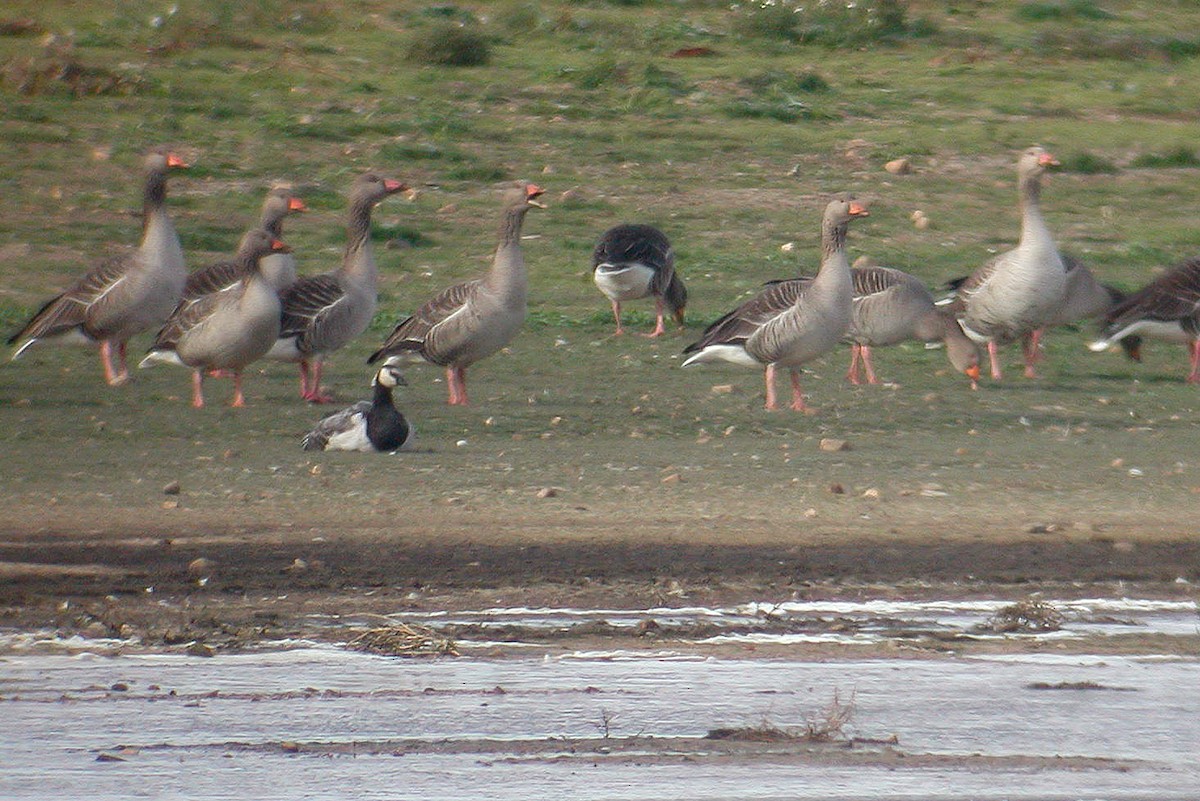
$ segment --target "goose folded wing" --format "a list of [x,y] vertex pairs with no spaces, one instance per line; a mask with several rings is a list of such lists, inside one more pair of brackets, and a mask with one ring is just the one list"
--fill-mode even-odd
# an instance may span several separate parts
[[758,294],[711,324],[704,332],[699,340],[686,348],[685,353],[695,352],[712,345],[743,343],[767,322],[785,311],[794,304],[807,284],[812,282],[808,279],[790,279],[768,282]]
[[1127,318],[1143,318],[1168,322],[1187,319],[1200,320],[1200,257],[1184,263],[1157,281],[1131,295],[1110,311],[1106,319],[1118,323]]
[[478,289],[480,281],[476,280],[451,286],[424,304],[412,315],[398,323],[380,350],[372,357],[373,361],[385,353],[407,350],[418,351],[423,349],[426,338],[435,327],[463,309]]
[[324,274],[309,277],[294,283],[284,294],[281,300],[283,311],[281,325],[280,338],[300,337],[316,326],[336,308],[346,297],[345,292],[334,275]]
[[183,294],[183,299],[187,300],[223,290],[237,283],[243,277],[242,272],[238,265],[231,261],[222,261],[190,273],[187,278]]
[[129,257],[118,257],[99,264],[89,271],[67,290],[44,304],[22,329],[7,340],[11,345],[20,339],[50,337],[78,328],[86,329],[89,312],[105,302],[106,297],[125,281]]
[[229,293],[235,291],[236,286],[220,292],[211,293],[192,300],[181,302],[156,336],[151,350],[174,350],[182,337],[200,325],[211,316],[214,310],[229,297]]
[[323,450],[333,436],[350,430],[359,424],[359,419],[363,418],[371,408],[371,402],[363,400],[356,403],[346,408],[332,412],[322,417],[311,431],[302,439],[302,449],[307,450]]

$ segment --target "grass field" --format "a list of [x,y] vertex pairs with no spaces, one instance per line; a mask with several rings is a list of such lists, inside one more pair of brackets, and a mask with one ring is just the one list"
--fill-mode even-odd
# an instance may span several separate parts
[[[530,323],[508,350],[471,371],[472,408],[447,409],[439,370],[414,368],[400,400],[421,435],[417,452],[391,457],[301,454],[297,439],[322,412],[298,401],[294,369],[272,364],[247,379],[248,410],[226,409],[226,388],[212,381],[206,410],[187,407],[188,374],[168,366],[138,372],[126,388],[105,388],[92,352],[45,348],[0,368],[0,441],[13,528],[54,519],[85,528],[108,513],[158,518],[197,510],[247,523],[387,514],[418,520],[425,509],[449,503],[508,522],[554,516],[556,536],[570,537],[573,517],[605,520],[628,536],[644,520],[677,537],[704,520],[784,531],[1124,536],[1188,533],[1198,498],[1196,388],[1183,384],[1187,361],[1179,346],[1150,343],[1145,364],[1087,352],[1088,326],[1051,332],[1041,380],[1020,379],[1016,350],[1007,354],[1008,377],[972,393],[941,355],[915,345],[878,353],[884,387],[848,386],[844,351],[816,363],[804,382],[818,416],[763,412],[761,373],[729,367],[680,370],[678,353],[705,325],[765,280],[816,270],[819,215],[829,194],[850,190],[871,203],[871,217],[852,227],[849,250],[942,284],[1016,241],[1015,153],[1037,141],[1064,162],[1043,193],[1045,212],[1063,247],[1083,258],[1102,279],[1131,290],[1197,249],[1200,6],[1192,2],[871,2],[846,10],[706,2],[509,2],[445,4],[363,2],[50,4],[13,0],[1,11],[0,320],[10,331],[87,266],[137,238],[138,153],[159,142],[183,149],[194,167],[171,181],[169,205],[192,266],[228,254],[274,180],[292,180],[313,211],[289,222],[285,233],[305,273],[334,268],[343,243],[344,190],[367,168],[419,187],[415,199],[390,198],[375,213],[381,309],[370,332],[333,359],[328,384],[346,401],[365,395],[370,374],[363,361],[394,322],[438,288],[482,271],[491,256],[498,181],[527,177],[546,187],[549,209],[529,214],[524,252],[531,271]],[[672,238],[691,297],[688,331],[657,341],[612,337],[607,303],[591,284],[587,259],[599,233],[622,220],[657,224]],[[433,65],[463,35],[484,65]],[[629,313],[634,329],[653,323],[645,301]],[[885,162],[909,157],[913,174],[889,175]],[[821,451],[821,438],[846,439],[850,450]],[[921,231],[909,219],[920,208],[932,223]]]

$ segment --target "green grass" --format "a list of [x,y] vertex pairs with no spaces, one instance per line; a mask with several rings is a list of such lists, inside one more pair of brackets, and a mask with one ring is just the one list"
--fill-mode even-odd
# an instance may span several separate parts
[[[550,208],[529,218],[530,324],[510,351],[475,370],[477,410],[444,408],[437,370],[419,371],[406,399],[438,456],[478,492],[553,482],[564,459],[607,488],[619,473],[594,464],[646,465],[634,484],[658,491],[654,470],[683,465],[719,485],[788,487],[798,478],[805,504],[821,500],[829,476],[857,485],[948,483],[968,497],[971,487],[1030,481],[1024,463],[1050,464],[1050,488],[1023,487],[1023,497],[1063,502],[1131,492],[1135,485],[1105,468],[1126,450],[1145,455],[1166,503],[1191,500],[1194,389],[1178,383],[1184,365],[1175,346],[1150,346],[1151,361],[1139,367],[1082,350],[1085,331],[1054,335],[1044,383],[1009,382],[968,395],[937,354],[911,348],[879,356],[898,390],[851,389],[841,381],[841,355],[827,359],[805,385],[828,415],[812,419],[762,413],[760,375],[731,368],[675,370],[684,339],[608,341],[609,309],[586,273],[595,237],[618,221],[652,221],[672,237],[690,294],[691,335],[765,280],[816,269],[818,219],[827,196],[848,190],[871,200],[872,215],[851,233],[850,252],[907,269],[934,286],[972,269],[1017,239],[1015,153],[1036,141],[1065,161],[1042,194],[1047,220],[1065,247],[1087,259],[1102,279],[1131,289],[1200,248],[1195,209],[1196,44],[1200,7],[1166,3],[1147,15],[1139,3],[869,3],[823,15],[713,1],[416,3],[372,0],[245,4],[200,0],[155,23],[170,5],[13,1],[0,17],[30,20],[39,35],[1,36],[0,186],[6,199],[0,230],[0,259],[0,320],[10,329],[90,264],[137,239],[139,151],[163,141],[183,149],[195,167],[171,181],[169,205],[195,265],[228,252],[273,180],[291,180],[313,210],[286,225],[303,273],[332,269],[344,243],[344,192],[368,168],[419,188],[415,201],[387,200],[376,212],[382,303],[371,332],[335,361],[331,380],[348,399],[365,393],[368,372],[361,361],[396,319],[440,287],[480,274],[494,245],[496,181],[525,177],[545,186]],[[133,474],[161,458],[183,469],[178,442],[255,442],[251,470],[305,471],[293,439],[319,413],[294,402],[291,371],[271,366],[248,387],[253,408],[241,417],[215,407],[193,417],[180,400],[187,376],[165,368],[142,372],[125,391],[99,387],[91,353],[48,349],[0,370],[1,444],[11,453],[84,439],[79,461],[88,470],[120,459],[114,449],[138,444],[116,495],[134,498]],[[487,65],[405,60],[413,37],[447,26],[473,33],[486,45]],[[127,91],[83,92],[48,71],[34,91],[18,91],[20,69],[66,57],[101,75],[137,76]],[[846,435],[861,445],[835,463],[806,445],[819,436]],[[1072,425],[1091,431],[1042,453],[1036,439]],[[13,492],[32,498],[51,484],[23,466]],[[484,443],[489,458],[474,464],[451,445],[460,437]],[[503,474],[487,468],[513,447],[530,460]],[[912,159],[914,174],[892,177],[882,164],[901,155]],[[646,302],[629,304],[627,326],[650,327]],[[458,480],[437,466],[438,480],[417,491],[434,497]],[[722,453],[696,441],[733,426]],[[678,489],[698,505],[710,504],[696,481]],[[60,475],[66,468],[44,447],[37,463]],[[1132,431],[1131,414],[1154,421],[1151,433]],[[918,208],[932,224],[918,231],[909,217]],[[809,450],[785,464],[780,445]],[[47,49],[41,32],[56,35],[63,50]],[[552,416],[565,420],[542,441]],[[674,57],[700,46],[704,57]],[[93,415],[110,423],[96,434]]]

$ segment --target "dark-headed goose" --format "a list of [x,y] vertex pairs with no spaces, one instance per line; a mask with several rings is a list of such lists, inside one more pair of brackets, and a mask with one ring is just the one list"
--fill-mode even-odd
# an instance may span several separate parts
[[1101,338],[1088,346],[1093,350],[1101,352],[1117,342],[1128,345],[1127,351],[1134,359],[1138,357],[1136,339],[1146,336],[1182,343],[1188,345],[1190,361],[1188,383],[1200,383],[1200,258],[1193,258],[1182,263],[1112,308],[1105,316]]
[[[1017,248],[999,254],[970,276],[959,286],[955,300],[950,306],[968,336],[987,345],[993,378],[1001,379],[996,345],[1017,340],[1046,325],[1063,301],[1067,288],[1066,266],[1042,214],[1040,200],[1042,178],[1046,170],[1059,163],[1049,152],[1037,146],[1025,149],[1018,161],[1018,189],[1021,218],[1021,233]],[[1035,378],[1034,359],[1026,352],[1025,376]]]
[[384,198],[408,189],[404,183],[369,173],[355,180],[350,192],[350,204],[346,246],[341,267],[336,271],[298,279],[282,293],[283,316],[278,339],[267,358],[299,363],[302,398],[317,403],[331,402],[332,398],[322,393],[320,383],[323,362],[327,354],[343,347],[366,329],[375,314],[377,299],[377,271],[370,235],[372,210]]
[[450,405],[467,405],[466,367],[499,351],[517,334],[525,319],[527,308],[527,275],[520,244],[522,224],[530,207],[546,208],[539,200],[544,191],[534,184],[523,182],[505,192],[498,244],[490,271],[481,278],[452,286],[423,305],[411,316],[397,324],[381,348],[369,357],[369,364],[385,358],[385,364],[405,364],[423,360],[446,368]]
[[687,291],[675,270],[673,249],[667,237],[655,227],[638,224],[623,224],[611,228],[602,235],[593,252],[592,261],[593,278],[596,285],[610,300],[616,324],[616,336],[624,333],[621,318],[621,303],[653,295],[656,305],[656,327],[646,336],[655,337],[665,334],[664,311],[666,307],[680,326],[684,325],[684,311],[687,301]]
[[[685,348],[684,353],[692,354],[681,366],[719,361],[750,365],[765,365],[766,409],[778,409],[774,384],[776,367],[787,367],[791,375],[793,411],[807,411],[799,383],[799,366],[832,350],[846,335],[851,324],[853,288],[845,245],[849,221],[868,215],[865,207],[852,199],[838,199],[827,204],[822,223],[822,256],[820,269],[815,278],[798,288],[789,282],[769,285],[758,294],[709,326],[699,340]],[[781,295],[793,297],[790,304],[780,300]]]
[[272,253],[288,252],[287,246],[263,230],[253,230],[244,236],[235,261],[244,277],[234,286],[181,303],[158,335],[149,353],[138,366],[147,367],[158,361],[174,362],[193,369],[193,406],[199,408],[204,405],[202,385],[205,371],[231,371],[234,377],[235,391],[231,406],[244,407],[241,379],[242,370],[249,364],[265,355],[274,343],[279,331],[280,305],[278,294],[262,274],[259,265],[260,259]]
[[397,385],[407,385],[399,368],[391,365],[384,365],[376,373],[372,381],[374,398],[370,401],[361,401],[344,409],[325,416],[302,440],[302,446],[305,451],[332,450],[393,452],[403,446],[410,439],[411,428],[404,416],[394,405],[393,390]]
[[[23,328],[8,340],[9,344],[21,343],[11,359],[19,358],[30,346],[43,343],[98,344],[106,382],[117,386],[128,379],[126,353],[128,340],[142,332],[163,324],[180,299],[187,273],[179,240],[165,206],[167,177],[170,169],[187,167],[181,158],[163,149],[149,151],[144,160],[145,173],[142,237],[140,246],[132,253],[106,261],[93,268],[66,291],[46,303]],[[114,350],[118,364],[113,364]]]

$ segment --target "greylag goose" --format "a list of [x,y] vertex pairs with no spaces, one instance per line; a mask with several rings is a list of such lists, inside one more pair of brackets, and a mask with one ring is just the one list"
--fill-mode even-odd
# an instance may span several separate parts
[[974,390],[980,374],[978,349],[966,335],[953,315],[938,308],[928,288],[915,276],[897,269],[878,266],[865,266],[851,270],[854,287],[853,314],[848,338],[852,345],[851,365],[846,376],[851,383],[858,384],[860,366],[868,383],[874,384],[879,382],[873,368],[871,348],[894,345],[907,340],[915,340],[927,343],[942,342],[952,367],[970,378]]
[[410,438],[411,428],[404,416],[394,405],[393,391],[396,386],[407,384],[398,367],[386,364],[378,370],[373,378],[373,400],[360,401],[344,409],[325,416],[302,440],[302,448],[307,451],[332,450],[393,452],[402,447]]
[[[1067,325],[1084,320],[1103,316],[1125,299],[1125,293],[1113,286],[1099,282],[1088,268],[1076,258],[1064,253],[1062,257],[1067,269],[1067,282],[1064,300],[1043,327]],[[1039,328],[1022,337],[1022,348],[1027,358],[1036,361],[1041,359],[1041,339],[1045,328]],[[1131,358],[1138,359],[1136,348],[1137,338],[1121,339],[1121,344]]]
[[592,261],[593,278],[596,285],[610,300],[616,324],[615,335],[622,335],[621,302],[654,295],[656,305],[656,327],[646,336],[655,337],[665,334],[664,309],[668,308],[679,325],[684,325],[684,311],[687,301],[687,291],[674,268],[674,252],[667,237],[655,227],[638,224],[622,224],[609,229],[601,237],[593,252]]
[[[996,346],[1018,339],[1046,325],[1055,315],[1064,298],[1067,286],[1066,266],[1042,214],[1040,203],[1042,177],[1047,169],[1060,163],[1048,152],[1037,146],[1025,149],[1018,161],[1018,182],[1021,217],[1021,234],[1017,247],[996,256],[966,279],[958,289],[956,298],[950,307],[968,336],[987,345],[992,378],[1002,378]],[[1036,377],[1033,358],[1028,350],[1025,355],[1025,376]]]
[[[975,390],[980,373],[978,348],[965,334],[953,316],[937,307],[931,293],[919,279],[900,270],[878,266],[851,267],[854,294],[850,327],[845,338],[852,347],[851,363],[846,377],[854,385],[860,384],[860,369],[868,384],[879,383],[872,364],[872,348],[893,345],[909,340],[943,344],[952,367],[969,377]],[[795,279],[768,282],[774,290],[766,301],[775,304],[777,312],[782,312],[795,303],[804,288],[814,280],[810,276]]]
[[[845,249],[846,235],[849,221],[868,215],[867,209],[852,199],[837,199],[827,204],[822,223],[822,258],[819,273],[803,286],[795,287],[789,282],[769,285],[755,296],[709,326],[699,340],[685,348],[684,353],[692,354],[681,366],[719,361],[748,365],[765,365],[766,410],[778,409],[774,384],[776,368],[781,365],[790,369],[793,411],[807,411],[799,383],[799,367],[833,349],[847,333],[851,324],[853,290],[850,268]],[[780,295],[791,295],[792,303],[781,302]]]
[[[163,149],[153,149],[144,158],[145,177],[141,244],[134,252],[104,262],[91,269],[64,292],[46,303],[7,343],[21,343],[11,358],[16,360],[30,347],[42,343],[99,344],[105,379],[109,385],[120,385],[128,380],[126,353],[129,339],[164,322],[179,301],[187,273],[180,243],[173,224],[165,208],[167,178],[170,170],[187,166],[180,157]],[[118,364],[113,364],[114,350]]]
[[525,319],[527,307],[527,275],[520,244],[523,221],[530,207],[546,208],[539,200],[544,191],[535,184],[523,182],[505,192],[498,244],[490,271],[482,278],[451,286],[423,305],[411,316],[398,323],[382,346],[368,358],[368,364],[386,358],[385,364],[404,364],[422,360],[446,367],[450,405],[467,405],[466,372],[468,367],[500,350],[517,334]]
[[245,405],[241,382],[244,367],[267,353],[276,340],[279,331],[280,301],[275,289],[263,275],[259,266],[261,258],[270,254],[288,252],[288,247],[264,230],[253,230],[244,236],[236,258],[237,268],[243,277],[232,287],[182,302],[159,333],[149,353],[138,366],[145,368],[162,360],[193,368],[193,406],[200,409],[204,404],[202,385],[205,371],[229,371],[233,373],[235,390],[231,405],[238,408]]
[[[238,283],[243,276],[239,271],[239,263],[236,259],[232,261],[222,261],[194,271],[188,275],[183,292],[183,300],[189,300],[228,288]],[[269,191],[262,207],[258,229],[265,230],[276,239],[283,239],[283,220],[290,214],[307,210],[307,206],[286,187],[275,187]],[[296,281],[297,274],[294,253],[279,253],[265,255],[259,262],[259,269],[276,291],[281,292]]]
[[363,332],[372,320],[377,304],[377,271],[370,235],[372,211],[381,200],[409,188],[404,183],[369,173],[358,178],[351,187],[347,240],[341,267],[335,271],[299,279],[283,292],[281,298],[283,313],[278,339],[267,355],[270,359],[300,363],[301,398],[316,403],[330,402],[332,398],[322,392],[320,382],[323,362],[327,354],[341,348]]
[[1200,258],[1192,258],[1180,264],[1109,310],[1104,318],[1101,338],[1089,345],[1093,351],[1103,351],[1118,341],[1127,345],[1127,353],[1134,358],[1139,358],[1137,343],[1140,337],[1147,336],[1186,344],[1189,350],[1190,370],[1187,379],[1188,383],[1200,383]]

